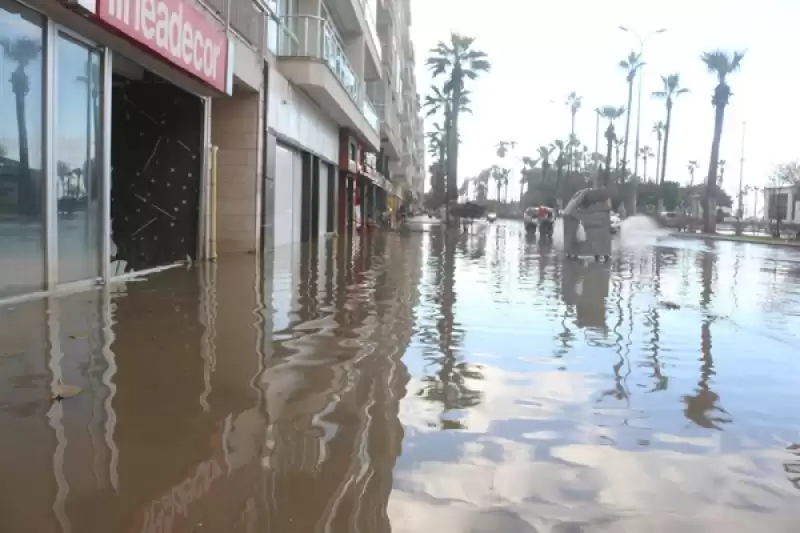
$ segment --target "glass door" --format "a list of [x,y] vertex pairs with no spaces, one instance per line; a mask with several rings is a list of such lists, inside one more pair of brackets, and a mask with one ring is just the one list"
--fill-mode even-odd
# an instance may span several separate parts
[[57,246],[58,280],[60,284],[99,278],[101,274],[103,184],[101,159],[102,150],[101,121],[101,51],[88,45],[59,30],[55,42],[54,166],[56,174],[50,179],[57,201]]
[[0,299],[43,290],[46,279],[46,225],[44,165],[45,55],[45,42],[46,21],[43,16],[14,2],[0,0]]

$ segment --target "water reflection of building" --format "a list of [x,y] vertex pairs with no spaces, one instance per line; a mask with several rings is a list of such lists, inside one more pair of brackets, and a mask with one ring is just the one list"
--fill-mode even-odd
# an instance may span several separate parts
[[285,329],[275,331],[275,357],[270,360],[261,380],[269,419],[265,472],[268,487],[269,525],[273,530],[378,532],[390,530],[386,512],[394,464],[401,451],[403,431],[397,415],[409,376],[401,359],[411,335],[412,315],[420,272],[420,251],[417,243],[394,236],[373,236],[336,249],[335,261],[328,261],[330,251],[320,254],[307,250],[297,255],[300,261],[292,317]]
[[[230,531],[237,522],[259,516],[256,502],[264,500],[260,467],[266,424],[251,383],[262,361],[252,318],[258,295],[253,289],[255,259],[243,255],[242,262],[218,266],[218,273],[173,271],[160,274],[145,283],[116,284],[101,291],[85,292],[0,309],[0,336],[4,349],[15,350],[0,359],[0,419],[6,436],[0,445],[0,499],[4,531],[81,532],[131,531],[162,532],[192,531],[201,520],[209,530]],[[69,390],[64,401],[50,401],[54,393]]]

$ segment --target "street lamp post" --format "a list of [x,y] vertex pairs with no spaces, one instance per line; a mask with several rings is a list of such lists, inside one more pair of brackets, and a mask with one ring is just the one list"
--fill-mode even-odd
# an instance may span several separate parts
[[[637,71],[638,81],[637,114],[637,120],[635,140],[634,160],[634,192],[632,201],[633,203],[633,214],[636,213],[637,194],[636,189],[636,176],[638,176],[638,165],[639,159],[637,155],[639,153],[640,145],[641,117],[641,107],[643,88],[643,72],[644,64]],[[666,32],[667,30],[664,28],[657,30],[647,35],[643,38],[636,32],[624,26],[619,26],[619,29],[634,36],[639,41],[640,47],[639,58],[643,60],[644,45],[647,40],[656,35]],[[627,144],[628,139],[624,140]]]

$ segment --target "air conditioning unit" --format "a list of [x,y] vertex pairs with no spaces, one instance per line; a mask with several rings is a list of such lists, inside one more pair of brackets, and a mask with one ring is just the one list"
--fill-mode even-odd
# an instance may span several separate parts
[[97,0],[61,0],[62,3],[72,10],[84,15],[92,14],[93,15],[97,13]]

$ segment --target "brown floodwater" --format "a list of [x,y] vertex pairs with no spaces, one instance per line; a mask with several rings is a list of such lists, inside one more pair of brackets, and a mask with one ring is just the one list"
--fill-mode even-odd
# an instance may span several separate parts
[[176,269],[93,291],[0,307],[0,530],[4,533],[373,533],[435,531],[459,533],[698,532],[798,532],[800,524],[800,252],[745,244],[666,238],[623,244],[608,264],[566,262],[549,246],[526,239],[520,223],[475,226],[470,234],[445,236],[437,228],[358,239],[354,242],[280,249],[263,260],[254,256],[228,257],[215,264]]

